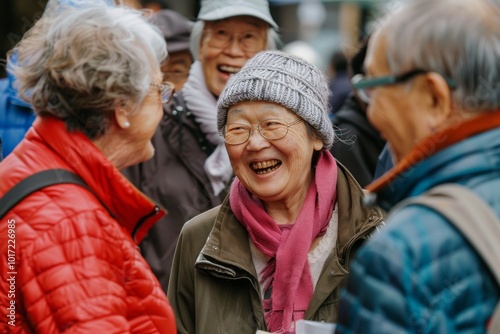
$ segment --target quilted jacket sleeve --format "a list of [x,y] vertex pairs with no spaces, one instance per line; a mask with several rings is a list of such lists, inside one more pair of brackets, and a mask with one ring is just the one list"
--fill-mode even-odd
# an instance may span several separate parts
[[[411,273],[405,271],[403,262],[405,254],[400,253],[394,245],[382,245],[381,237],[360,249],[358,255],[351,264],[348,282],[342,296],[339,319],[339,325],[340,333],[406,333],[405,329],[408,325],[406,302],[406,289],[411,289]],[[414,282],[415,288],[419,286],[418,282]]]
[[360,249],[351,265],[351,270],[347,285],[342,293],[337,333],[386,333],[475,333],[484,332],[485,326],[498,298],[497,289],[482,262],[466,243],[461,235],[436,213],[426,209],[412,207],[403,209],[388,219],[387,227],[371,239]]
[[27,317],[37,333],[130,333],[130,325],[127,319],[126,285],[134,283],[127,281],[127,274],[131,268],[126,267],[135,263],[131,260],[139,253],[134,248],[130,248],[129,241],[123,239],[123,234],[116,226],[116,224],[106,213],[96,212],[81,213],[57,224],[52,228],[39,234],[23,251],[20,270],[21,284]]

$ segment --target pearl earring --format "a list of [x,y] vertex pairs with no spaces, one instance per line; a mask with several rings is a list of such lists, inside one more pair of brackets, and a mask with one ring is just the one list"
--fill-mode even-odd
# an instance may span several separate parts
[[127,121],[123,123],[123,127],[125,128],[129,128],[130,126],[130,122]]

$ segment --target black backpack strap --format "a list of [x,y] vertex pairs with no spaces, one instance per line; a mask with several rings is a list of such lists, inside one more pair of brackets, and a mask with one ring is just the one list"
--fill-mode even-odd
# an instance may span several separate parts
[[18,183],[5,194],[0,200],[0,219],[18,203],[23,199],[32,193],[48,186],[57,184],[66,183],[79,185],[94,193],[79,176],[67,170],[61,169],[51,169],[36,173],[24,179]]

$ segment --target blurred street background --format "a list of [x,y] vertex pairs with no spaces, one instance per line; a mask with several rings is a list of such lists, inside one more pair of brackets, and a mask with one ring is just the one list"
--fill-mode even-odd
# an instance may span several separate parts
[[[336,52],[343,52],[347,57],[355,51],[361,39],[372,30],[379,20],[397,7],[400,0],[269,0],[272,15],[280,27],[280,35],[283,43],[280,48],[295,53],[299,53],[326,72],[331,56]],[[20,40],[22,36],[42,14],[47,0],[0,0],[0,78],[5,76],[6,53]],[[131,5],[137,7],[149,8],[155,10],[166,8],[174,10],[195,21],[201,0],[123,0]]]

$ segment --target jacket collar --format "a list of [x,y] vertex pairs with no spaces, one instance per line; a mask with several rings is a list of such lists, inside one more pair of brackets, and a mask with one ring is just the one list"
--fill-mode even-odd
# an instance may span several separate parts
[[379,207],[366,207],[364,204],[364,194],[362,189],[355,179],[350,173],[347,168],[337,161],[338,169],[337,192],[338,214],[338,233],[337,242],[338,254],[341,262],[346,263],[350,260],[348,257],[350,251],[354,245],[362,236],[364,239],[369,232],[383,221],[385,214]]
[[151,226],[158,220],[165,215],[155,204],[131,184],[87,137],[81,132],[68,132],[63,121],[52,117],[38,117],[35,121],[29,135],[38,134],[42,139],[61,159],[69,167],[68,169],[81,177],[98,198],[133,238],[138,245]]
[[[482,134],[496,128],[500,127],[500,111],[496,111],[482,114],[436,133],[426,138],[414,147],[414,149],[389,171],[366,187],[371,196],[367,197],[387,210],[409,194],[412,188],[416,187],[415,183],[419,182],[423,179],[427,179],[430,183],[418,192],[420,193],[433,186],[430,182],[442,183],[447,178],[457,177],[456,170],[449,172],[447,177],[443,175],[439,178],[430,179],[424,177],[431,172],[435,174],[438,167],[444,169],[449,164],[450,160],[466,154],[477,154],[477,147],[472,147],[463,141],[468,138]],[[496,144],[490,141],[485,141],[485,145]],[[478,165],[476,160],[473,165]]]

